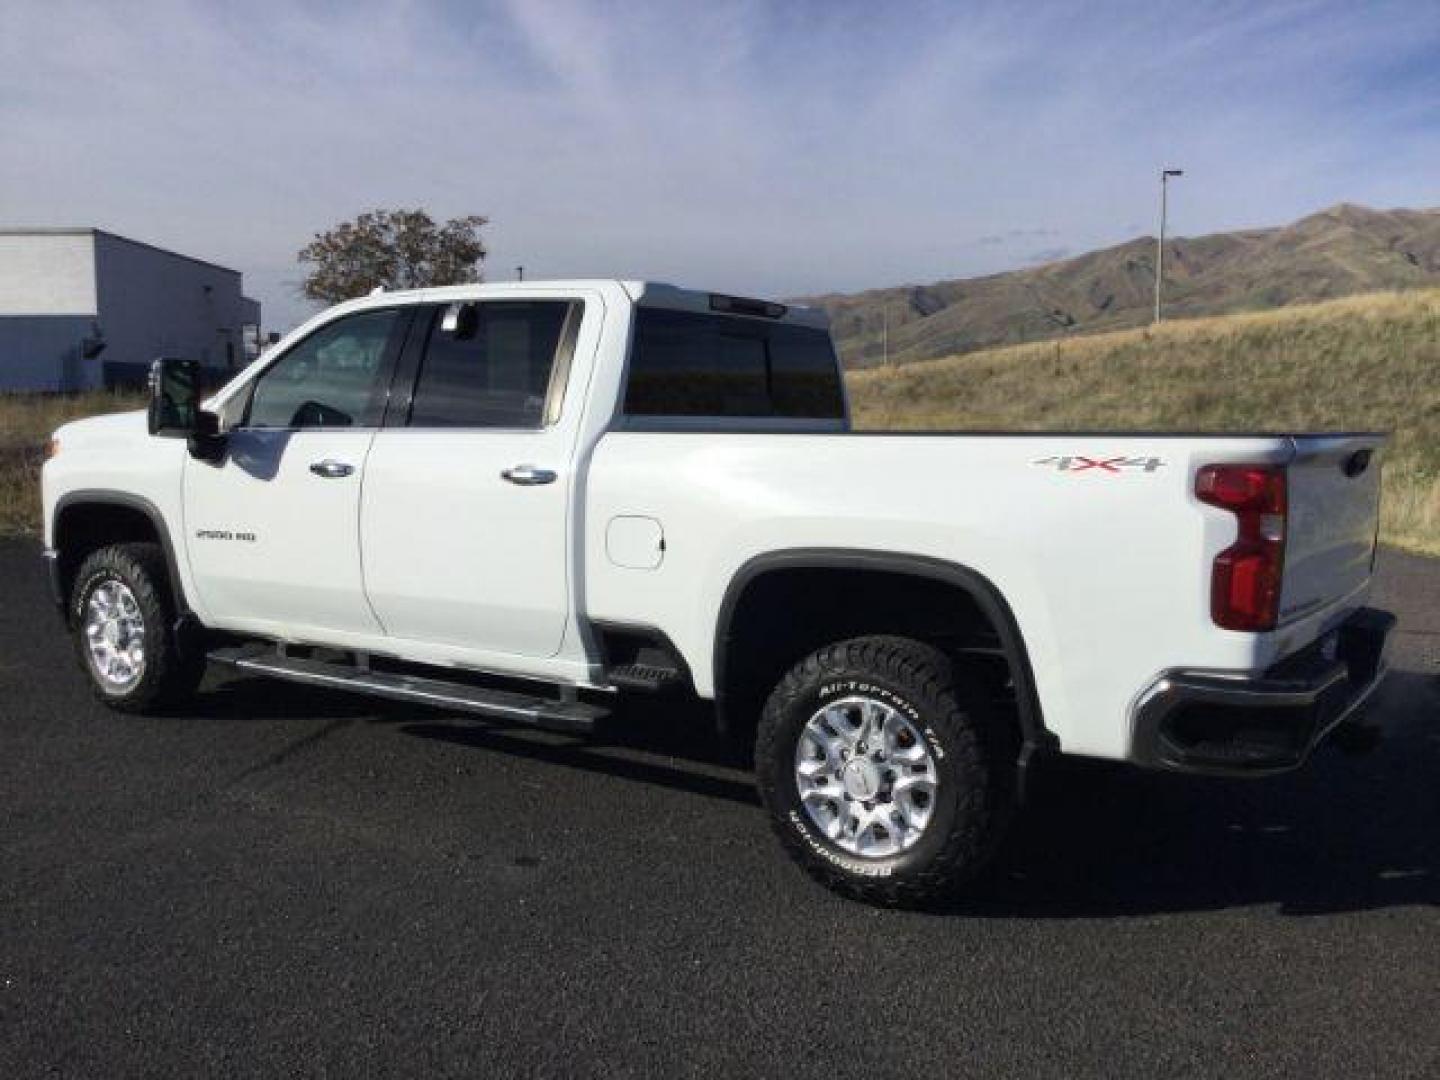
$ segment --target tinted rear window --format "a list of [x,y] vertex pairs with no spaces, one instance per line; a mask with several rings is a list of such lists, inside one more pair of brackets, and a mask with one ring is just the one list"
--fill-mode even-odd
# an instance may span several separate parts
[[548,387],[562,330],[570,304],[565,301],[490,301],[456,305],[456,326],[448,331],[444,326],[445,306],[435,309],[415,392],[409,422],[412,427],[533,428],[541,427]]
[[636,310],[637,321],[625,399],[625,412],[633,416],[767,417],[841,419],[844,413],[840,375],[827,331],[760,319],[642,307]]

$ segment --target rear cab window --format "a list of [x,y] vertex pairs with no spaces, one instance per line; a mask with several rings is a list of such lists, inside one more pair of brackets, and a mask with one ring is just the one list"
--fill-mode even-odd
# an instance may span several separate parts
[[844,421],[846,414],[841,374],[827,330],[771,318],[646,306],[637,306],[623,412],[629,418],[721,418],[744,420]]
[[423,355],[408,417],[408,426],[422,428],[472,428],[539,429],[555,422],[564,393],[570,358],[583,307],[579,301],[555,300],[518,301],[486,300],[440,306],[429,311]]

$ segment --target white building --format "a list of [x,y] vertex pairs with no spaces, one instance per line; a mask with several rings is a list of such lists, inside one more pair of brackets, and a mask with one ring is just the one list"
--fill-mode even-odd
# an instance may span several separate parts
[[0,229],[0,391],[67,391],[142,383],[151,362],[161,355],[196,359],[216,374],[242,367],[259,342],[260,304],[243,295],[241,273],[92,228],[66,229]]

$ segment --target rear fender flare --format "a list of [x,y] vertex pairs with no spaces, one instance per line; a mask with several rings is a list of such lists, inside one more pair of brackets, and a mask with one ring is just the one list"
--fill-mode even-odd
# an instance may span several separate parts
[[732,640],[731,627],[737,606],[751,583],[766,573],[788,569],[854,569],[900,574],[944,582],[965,592],[995,628],[1015,683],[1017,709],[1022,737],[1022,764],[1038,752],[1059,750],[1058,738],[1046,728],[1025,643],[1016,618],[1000,590],[984,575],[966,566],[933,557],[858,549],[802,548],[761,554],[744,563],[731,578],[719,609],[713,651],[713,672],[717,711],[721,728],[729,727],[726,712],[726,666]]

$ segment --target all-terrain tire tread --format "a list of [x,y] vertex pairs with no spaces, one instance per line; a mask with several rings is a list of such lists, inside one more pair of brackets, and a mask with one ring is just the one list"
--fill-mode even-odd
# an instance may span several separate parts
[[[183,654],[175,635],[176,609],[163,549],[154,542],[128,542],[97,549],[84,560],[76,574],[71,600],[72,629],[79,659],[97,699],[112,710],[130,713],[155,712],[180,703],[193,694],[205,672],[204,654]],[[144,617],[146,629],[146,672],[134,689],[123,695],[106,694],[89,671],[83,635],[78,623],[79,610],[87,587],[96,575],[108,572],[118,575],[127,583]]]
[[[1010,785],[999,749],[1004,744],[989,706],[957,676],[954,664],[940,650],[926,643],[902,637],[875,635],[834,643],[813,652],[787,673],[768,698],[757,730],[755,754],[761,795],[770,811],[771,826],[783,844],[811,876],[838,893],[872,904],[893,907],[922,907],[951,896],[985,868],[1002,838],[1011,811]],[[769,763],[790,761],[794,746],[779,745],[784,737],[782,718],[792,703],[819,679],[844,673],[864,673],[902,685],[927,709],[927,722],[945,727],[947,755],[957,755],[973,782],[963,786],[956,820],[938,853],[924,867],[893,878],[862,879],[815,855],[785,818]]]

